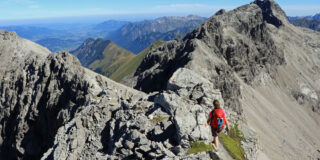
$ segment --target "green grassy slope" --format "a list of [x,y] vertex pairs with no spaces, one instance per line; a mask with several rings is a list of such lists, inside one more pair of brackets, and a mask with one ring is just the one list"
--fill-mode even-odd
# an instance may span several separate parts
[[89,66],[90,69],[102,74],[108,77],[110,77],[118,68],[119,67],[130,59],[135,56],[133,53],[126,50],[112,42],[104,49],[103,54],[103,58],[101,59],[96,60],[92,63]]
[[121,64],[117,70],[113,72],[113,74],[109,77],[112,79],[118,82],[121,82],[123,78],[129,75],[134,73],[140,64],[144,57],[150,50],[159,46],[165,42],[163,41],[157,41],[149,47],[138,54],[133,56],[127,57],[131,59],[127,59],[126,62]]

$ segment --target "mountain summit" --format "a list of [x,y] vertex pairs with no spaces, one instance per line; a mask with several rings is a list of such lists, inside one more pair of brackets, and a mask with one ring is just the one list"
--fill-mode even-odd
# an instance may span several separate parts
[[[320,101],[320,33],[307,29],[298,28],[290,24],[281,8],[272,0],[252,2],[228,12],[220,11],[182,39],[170,41],[148,50],[132,79],[136,88],[145,92],[138,91],[115,82],[82,67],[78,59],[68,53],[51,54],[48,50],[30,41],[20,38],[13,32],[0,31],[0,79],[0,153],[1,159],[241,159],[320,159],[320,153]],[[212,136],[210,128],[205,125],[215,99],[219,100],[227,115],[232,126],[230,135],[220,132],[221,151],[217,154],[211,148]],[[130,68],[129,64],[122,68]],[[93,43],[94,39],[86,42]]]

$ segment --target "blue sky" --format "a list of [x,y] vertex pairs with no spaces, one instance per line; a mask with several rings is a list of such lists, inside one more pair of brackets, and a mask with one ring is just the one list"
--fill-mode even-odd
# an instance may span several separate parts
[[[110,17],[121,17],[123,18],[132,16],[131,18],[138,15],[142,18],[147,18],[151,15],[155,16],[174,15],[180,15],[197,14],[203,16],[209,17],[216,11],[221,8],[229,10],[244,4],[252,2],[248,0],[0,0],[0,20],[25,19],[50,18],[53,17],[79,17],[84,16],[107,15]],[[289,16],[297,16],[312,15],[320,12],[320,0],[276,0]]]

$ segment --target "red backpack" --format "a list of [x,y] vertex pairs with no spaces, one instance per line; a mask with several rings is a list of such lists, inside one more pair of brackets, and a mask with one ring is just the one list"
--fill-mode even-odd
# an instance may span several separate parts
[[[211,118],[211,126],[215,128],[222,129],[224,126],[226,121],[225,114],[224,110],[222,109],[214,109],[213,112],[212,110],[210,114]],[[213,115],[213,119],[212,117]]]

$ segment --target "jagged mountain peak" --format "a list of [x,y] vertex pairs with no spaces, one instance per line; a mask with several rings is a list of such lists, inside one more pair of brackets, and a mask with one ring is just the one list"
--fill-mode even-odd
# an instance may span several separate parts
[[[279,27],[284,24],[288,23],[286,14],[276,2],[272,0],[257,0],[247,5],[245,5],[237,8],[228,12],[224,10],[220,10],[213,16],[208,19],[198,30],[203,30],[207,28],[211,28],[211,32],[216,30],[212,30],[212,28],[218,29],[219,28],[233,28],[238,31],[241,30],[251,28],[258,25],[265,25],[264,23],[270,24],[276,27]],[[191,38],[188,35],[187,38]]]
[[282,25],[285,22],[287,22],[287,17],[285,13],[277,3],[273,0],[256,0],[254,3],[258,5],[261,9],[263,13],[263,18],[266,22],[274,25],[278,27]]
[[[143,80],[138,81],[136,88],[149,92],[166,88],[166,82],[177,68],[189,65],[198,65],[207,68],[214,68],[218,63],[213,58],[211,63],[205,63],[209,53],[202,52],[203,46],[210,48],[214,55],[222,58],[232,69],[241,74],[241,76],[246,82],[250,83],[254,78],[266,64],[277,65],[284,64],[285,62],[283,51],[277,49],[275,40],[272,36],[279,26],[286,23],[286,16],[280,7],[273,1],[256,1],[250,4],[242,6],[228,12],[221,10],[211,17],[195,30],[185,36],[181,42],[177,41],[171,41],[158,50],[175,53],[170,55],[168,61],[172,65],[168,65],[167,69],[161,68],[166,74],[159,77],[159,82],[151,82],[157,84],[152,87]],[[135,75],[141,74],[156,65],[159,61],[163,59],[165,55],[158,55],[158,52],[154,52],[147,56],[138,69]],[[212,73],[203,73],[204,76],[210,77]],[[201,67],[192,66],[201,72]],[[195,63],[190,63],[190,61],[198,61]],[[181,61],[175,63],[178,59]],[[148,77],[145,73],[144,76]],[[152,74],[150,71],[148,74]]]

